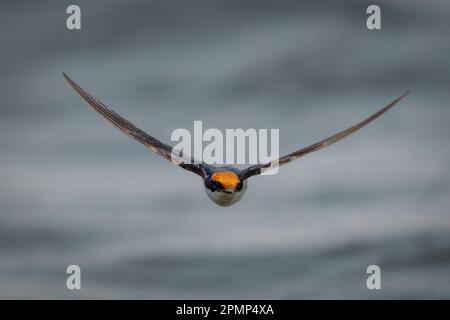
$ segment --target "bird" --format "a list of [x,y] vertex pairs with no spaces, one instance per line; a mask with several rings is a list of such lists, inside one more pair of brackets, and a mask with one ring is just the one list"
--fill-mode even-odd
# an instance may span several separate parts
[[375,120],[395,105],[409,93],[409,90],[386,105],[368,117],[350,127],[320,141],[290,153],[275,160],[265,163],[253,165],[243,169],[239,169],[232,166],[215,166],[201,161],[197,161],[193,158],[183,157],[181,161],[173,162],[173,155],[176,154],[172,147],[162,142],[140,129],[107,106],[92,96],[71,79],[64,71],[63,76],[74,90],[96,111],[114,126],[131,138],[141,143],[152,151],[184,169],[192,172],[198,175],[202,178],[205,190],[209,198],[218,205],[225,207],[231,206],[239,201],[244,195],[247,189],[249,178],[260,174],[276,165],[280,166],[293,161],[308,154],[325,148],[346,137]]

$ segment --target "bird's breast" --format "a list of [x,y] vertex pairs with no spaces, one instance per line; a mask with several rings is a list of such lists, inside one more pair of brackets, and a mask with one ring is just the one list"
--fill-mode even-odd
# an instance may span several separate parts
[[247,180],[243,181],[243,185],[241,190],[237,190],[232,193],[225,192],[220,190],[212,191],[205,187],[206,192],[208,196],[212,201],[221,206],[227,207],[232,205],[239,201],[242,198],[246,191],[247,187]]

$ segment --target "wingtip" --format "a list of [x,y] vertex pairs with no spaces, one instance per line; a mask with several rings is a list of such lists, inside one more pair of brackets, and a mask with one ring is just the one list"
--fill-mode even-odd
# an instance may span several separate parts
[[408,95],[411,91],[410,89],[407,90],[405,90],[407,91],[398,98],[399,100],[402,99]]
[[63,71],[62,70],[62,74],[66,81],[70,83],[70,79],[68,75]]
[[389,105],[392,106],[401,100],[408,95],[411,91],[409,88],[407,91],[400,96],[394,100],[392,104]]
[[62,73],[66,81],[73,87],[76,85],[74,81],[63,71]]

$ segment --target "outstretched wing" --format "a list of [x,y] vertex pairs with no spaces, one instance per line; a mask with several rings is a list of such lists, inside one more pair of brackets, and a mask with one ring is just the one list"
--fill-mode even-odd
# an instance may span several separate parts
[[[172,147],[161,142],[135,126],[130,122],[119,115],[111,109],[101,102],[93,97],[72,80],[68,75],[63,72],[64,77],[75,90],[83,98],[101,115],[117,128],[130,137],[140,142],[154,152],[172,162]],[[192,158],[190,162],[180,162],[179,166],[185,169],[193,172],[203,177],[204,177],[204,164],[200,163],[194,163]]]
[[391,108],[409,93],[408,91],[402,95],[391,102],[386,106],[362,121],[334,135],[327,138],[316,143],[306,147],[293,152],[274,161],[264,164],[260,164],[249,167],[245,169],[241,172],[241,179],[246,179],[252,176],[261,174],[263,168],[268,168],[274,165],[278,162],[278,165],[282,165],[297,159],[300,157],[312,152],[317,151],[330,145],[342,139],[368,124],[380,116]]

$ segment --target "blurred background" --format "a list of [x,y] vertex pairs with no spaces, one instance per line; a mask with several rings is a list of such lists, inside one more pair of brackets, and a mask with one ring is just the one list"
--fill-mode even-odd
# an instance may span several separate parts
[[[76,1],[81,8],[82,31],[66,30],[66,9],[73,1],[3,2],[0,17],[0,298],[90,298],[209,299],[217,298],[332,299],[450,298],[450,106],[450,1],[394,0],[386,1],[212,0],[180,1]],[[384,117],[342,142],[282,167],[277,175],[251,178],[246,196],[237,204],[228,208],[218,207],[206,197],[200,178],[165,161],[107,124],[70,88],[61,75],[64,70],[84,88],[143,129],[169,144],[172,130],[182,128],[192,129],[194,120],[203,120],[206,128],[280,128],[280,154],[306,146],[359,121],[410,88],[412,93]],[[70,263],[82,267],[81,290],[67,291],[65,270]],[[367,5],[381,5],[382,29],[374,32],[366,29]],[[381,266],[381,290],[366,289],[366,267],[372,264]]]

